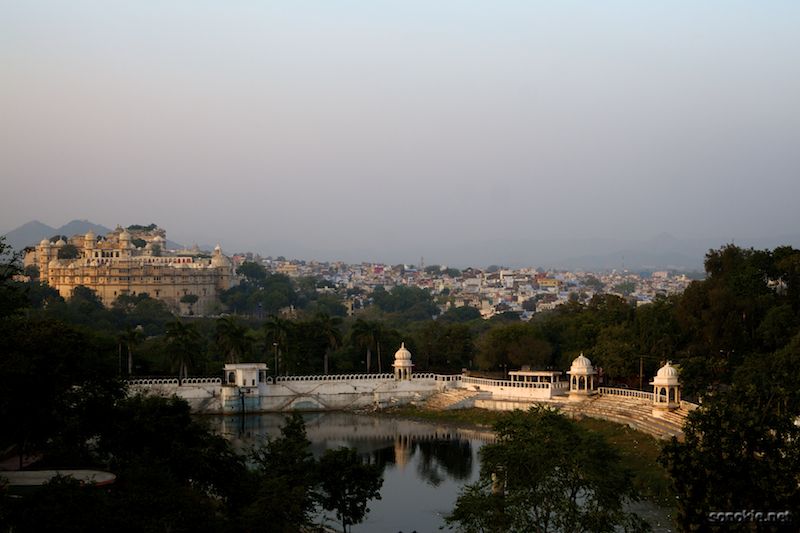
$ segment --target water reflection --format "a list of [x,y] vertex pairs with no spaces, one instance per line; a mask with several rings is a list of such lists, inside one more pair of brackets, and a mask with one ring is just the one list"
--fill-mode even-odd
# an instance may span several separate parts
[[[491,432],[459,429],[435,423],[427,423],[376,416],[332,412],[303,414],[313,455],[320,457],[325,450],[344,446],[355,448],[365,460],[378,465],[383,469],[384,482],[381,492],[382,499],[369,503],[371,511],[363,524],[353,527],[354,532],[384,531],[389,532],[432,532],[444,525],[443,516],[452,510],[461,487],[476,480],[479,472],[478,452],[483,444],[495,440]],[[276,413],[240,416],[207,416],[206,420],[214,430],[228,438],[236,449],[242,452],[271,438],[278,437],[285,417]],[[658,508],[647,502],[638,502],[631,509],[648,519],[656,532],[671,531],[667,510]],[[336,528],[337,520],[329,523]]]
[[[486,442],[493,438],[490,432],[461,430],[450,427],[412,421],[346,413],[311,413],[303,415],[309,439],[312,443],[312,453],[318,456],[328,449],[344,446],[355,448],[370,462],[382,466],[390,464],[405,468],[415,456],[419,456],[416,466],[419,476],[436,487],[446,478],[464,481],[473,475],[474,453],[472,441]],[[267,440],[278,436],[285,417],[277,414],[208,417],[208,421],[214,430],[229,439],[240,452]]]
[[438,486],[446,479],[462,481],[473,478],[473,463],[475,455],[472,442],[466,439],[450,440],[429,440],[411,435],[397,435],[392,446],[385,446],[373,451],[365,456],[368,461],[379,466],[393,465],[400,469],[404,469],[411,465],[415,465],[416,473],[419,478],[434,487]]
[[[356,449],[366,461],[383,468],[384,484],[381,491],[382,499],[368,504],[371,510],[364,524],[354,527],[352,531],[435,531],[444,524],[443,516],[452,510],[460,487],[475,480],[478,474],[478,451],[483,443],[493,440],[491,432],[458,429],[444,425],[349,413],[314,413],[303,415],[313,454],[318,457],[327,449],[346,446]],[[265,414],[261,415],[207,417],[208,421],[216,431],[227,437],[238,450],[243,451],[270,438],[278,437],[284,419],[282,415]]]
[[471,443],[467,440],[449,441],[434,440],[436,441],[425,441],[414,443],[414,451],[420,454],[417,470],[420,477],[434,486],[438,486],[447,478],[462,481],[469,479],[473,473],[473,452]]

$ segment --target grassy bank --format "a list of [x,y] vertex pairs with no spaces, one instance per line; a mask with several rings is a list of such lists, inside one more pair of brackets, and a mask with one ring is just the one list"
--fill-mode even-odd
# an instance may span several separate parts
[[382,414],[388,414],[392,416],[430,422],[444,422],[461,427],[486,429],[490,427],[503,416],[502,412],[475,408],[450,410],[431,410],[421,409],[415,406],[406,405],[398,407],[391,408],[381,411]]
[[[649,435],[614,422],[590,418],[574,420],[580,426],[590,431],[601,435],[616,448],[622,459],[623,464],[632,472],[634,485],[643,497],[663,507],[672,507],[674,503],[670,487],[670,481],[666,472],[657,462],[661,447],[661,442]],[[412,406],[403,406],[382,411],[381,414],[430,422],[448,423],[455,426],[486,429],[491,427],[498,420],[504,416],[503,412],[472,408],[468,409],[439,411],[425,410]]]
[[668,474],[657,461],[663,442],[647,434],[618,423],[592,418],[583,418],[574,422],[590,431],[601,434],[610,443],[614,446],[620,455],[623,463],[632,472],[634,485],[644,497],[663,507],[673,507],[675,503]]

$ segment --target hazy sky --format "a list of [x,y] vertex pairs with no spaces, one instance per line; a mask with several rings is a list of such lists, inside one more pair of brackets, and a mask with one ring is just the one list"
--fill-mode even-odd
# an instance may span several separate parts
[[471,244],[498,239],[575,238],[648,238],[665,231],[681,238],[708,237],[741,238],[799,232],[800,217],[800,1],[471,1],[199,0],[0,1],[0,232],[36,218],[55,227],[77,217],[108,225],[157,222],[175,239],[326,259],[435,256],[441,243]]

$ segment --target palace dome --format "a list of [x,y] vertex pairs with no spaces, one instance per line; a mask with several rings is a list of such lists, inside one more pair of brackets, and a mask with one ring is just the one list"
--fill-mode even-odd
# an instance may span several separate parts
[[574,359],[571,366],[574,368],[592,368],[593,366],[590,360],[581,353],[576,359]]
[[59,239],[55,244],[55,246],[64,246],[67,244],[63,239]]
[[578,357],[573,360],[569,373],[570,374],[586,375],[595,374],[595,371],[591,361],[581,353]]
[[411,354],[409,350],[405,348],[404,342],[403,342],[400,349],[397,350],[395,354],[395,361],[411,361]]
[[669,361],[658,370],[656,375],[651,384],[658,386],[674,386],[679,384],[679,372],[677,368],[671,365]]
[[678,370],[670,364],[669,360],[664,366],[659,369],[657,373],[657,377],[661,377],[665,378],[672,377],[678,377]]
[[411,372],[414,365],[413,364],[411,358],[411,352],[405,348],[405,344],[403,342],[401,346],[396,352],[394,362],[392,366],[395,370],[395,379],[411,379]]
[[211,267],[231,267],[231,262],[227,257],[222,254],[221,248],[218,244],[214,249],[214,251],[211,260]]
[[42,239],[39,244],[43,247],[49,247],[50,245],[50,241],[46,239]]

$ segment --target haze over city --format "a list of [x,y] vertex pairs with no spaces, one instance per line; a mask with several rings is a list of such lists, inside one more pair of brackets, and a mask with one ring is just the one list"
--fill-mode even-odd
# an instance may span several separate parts
[[799,5],[794,2],[673,2],[661,6],[639,2],[492,2],[405,2],[135,2],[0,2],[0,57],[4,66],[0,88],[0,180],[3,192],[0,233],[34,219],[56,226],[76,217],[107,225],[157,222],[177,242],[221,243],[226,248],[321,259],[415,261],[422,255],[437,263],[509,263],[612,251],[665,234],[706,246],[799,234],[800,156],[796,146],[800,133]]

